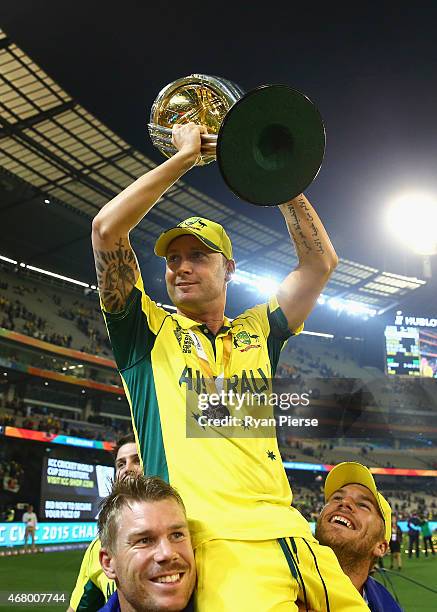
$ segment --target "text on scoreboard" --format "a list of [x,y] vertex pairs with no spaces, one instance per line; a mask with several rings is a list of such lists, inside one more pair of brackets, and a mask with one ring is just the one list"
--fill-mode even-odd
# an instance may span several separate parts
[[80,462],[52,457],[45,457],[43,461],[41,483],[41,493],[40,518],[45,519],[95,520],[98,515],[100,501],[107,496],[111,488],[111,483],[114,476],[114,468],[110,466]]
[[[97,534],[97,524],[94,522],[73,522],[65,523],[61,522],[59,523],[39,523],[36,528],[35,537],[36,544],[40,545],[47,544],[54,544],[87,542],[93,540]],[[23,545],[24,541],[24,536],[26,527],[24,523],[10,523],[0,523],[0,547],[10,547]]]

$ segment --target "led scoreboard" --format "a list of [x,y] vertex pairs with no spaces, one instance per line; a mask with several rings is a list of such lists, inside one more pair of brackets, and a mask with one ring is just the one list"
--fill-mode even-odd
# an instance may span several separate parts
[[398,311],[394,325],[387,325],[385,329],[386,349],[386,365],[387,373],[393,375],[420,376],[437,378],[437,332],[433,328],[437,328],[437,319],[432,319],[420,317],[404,316]]
[[388,374],[399,374],[413,376],[420,376],[419,342],[419,331],[415,328],[408,328],[393,326],[386,326],[385,332],[386,342],[386,365]]
[[44,457],[42,470],[40,515],[41,520],[61,520],[92,521],[97,518],[99,510],[99,503],[109,492],[111,488],[111,482],[114,476],[114,466],[97,465],[93,463],[77,462],[73,456],[68,460],[52,457]]

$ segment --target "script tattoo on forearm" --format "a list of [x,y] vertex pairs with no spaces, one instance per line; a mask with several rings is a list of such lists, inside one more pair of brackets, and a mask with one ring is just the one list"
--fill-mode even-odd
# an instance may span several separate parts
[[[320,254],[324,254],[324,248],[319,236],[319,232],[316,225],[310,208],[304,199],[298,197],[297,202],[287,204],[287,210],[289,214],[289,227],[295,243],[298,256],[314,252]],[[307,222],[303,228],[297,214],[296,207],[300,208],[304,213]]]
[[94,253],[98,284],[100,289],[102,301],[109,312],[117,312],[124,309],[127,299],[135,284],[135,277],[138,266],[134,253],[128,244],[120,238],[116,245],[116,250],[109,251],[95,250]]

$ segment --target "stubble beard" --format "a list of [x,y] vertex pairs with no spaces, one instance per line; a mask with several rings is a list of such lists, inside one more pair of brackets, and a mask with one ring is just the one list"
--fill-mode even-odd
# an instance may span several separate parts
[[209,310],[208,309],[212,301],[213,302],[223,294],[218,288],[212,287],[202,287],[201,291],[195,290],[198,295],[191,295],[183,293],[174,286],[167,286],[167,292],[172,303],[175,307],[188,310],[195,314],[202,313]]
[[356,570],[359,564],[370,562],[371,555],[369,551],[371,550],[368,540],[368,536],[353,541],[346,538],[339,539],[333,534],[326,531],[323,526],[317,524],[315,536],[321,544],[330,547],[334,552],[344,572],[348,574],[350,570]]

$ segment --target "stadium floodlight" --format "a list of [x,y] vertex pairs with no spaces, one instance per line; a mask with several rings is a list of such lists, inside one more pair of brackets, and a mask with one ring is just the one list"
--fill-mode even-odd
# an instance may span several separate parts
[[302,330],[301,333],[302,334],[320,337],[329,339],[333,339],[334,337],[334,335],[329,333],[319,332],[310,331],[306,330]]
[[[84,288],[97,289],[96,285],[91,285],[87,283],[62,275],[27,264],[23,262],[19,262],[19,266],[26,269],[43,274],[77,285],[84,287]],[[14,265],[18,265],[18,261],[0,254],[0,260]]]
[[271,276],[263,276],[255,274],[242,270],[237,270],[232,276],[232,281],[238,284],[244,284],[256,290],[263,295],[273,295],[278,290],[280,283],[279,281]]
[[364,304],[352,300],[348,300],[340,298],[332,298],[328,300],[328,305],[334,310],[340,312],[344,312],[351,315],[360,316],[366,318],[375,316],[377,313],[376,309],[369,307]]
[[18,262],[16,260],[9,258],[5,256],[0,255],[0,260],[16,265]]
[[36,267],[29,265],[24,264],[20,264],[32,271],[38,272],[64,281],[84,287],[89,288],[89,284],[81,281],[52,272]]
[[415,252],[422,255],[431,255],[437,253],[437,198],[425,193],[408,193],[394,199],[392,203],[388,208],[386,212],[386,221],[391,232],[404,244]]

